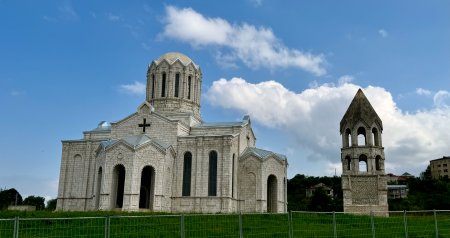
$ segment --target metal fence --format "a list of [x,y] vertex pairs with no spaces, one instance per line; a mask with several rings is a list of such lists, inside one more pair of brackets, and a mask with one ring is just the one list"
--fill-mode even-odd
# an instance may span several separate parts
[[131,216],[83,217],[61,218],[24,218],[0,219],[0,237],[91,237],[179,237],[183,238],[190,237],[322,237],[433,237],[450,237],[450,211],[415,211],[409,212],[403,211],[401,212],[389,212],[389,217],[377,216],[382,214],[373,213],[369,215],[358,215],[333,212],[293,212],[278,214],[197,214],[165,215]]

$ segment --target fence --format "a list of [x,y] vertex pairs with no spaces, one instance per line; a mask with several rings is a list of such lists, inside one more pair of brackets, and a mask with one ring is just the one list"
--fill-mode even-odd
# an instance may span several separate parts
[[354,215],[335,212],[292,212],[281,214],[208,214],[168,215],[128,216],[86,217],[58,218],[26,218],[0,219],[0,237],[100,237],[179,237],[183,238],[194,237],[328,237],[450,237],[450,211],[418,211],[408,212],[390,212],[388,217],[381,217],[376,214],[366,215]]

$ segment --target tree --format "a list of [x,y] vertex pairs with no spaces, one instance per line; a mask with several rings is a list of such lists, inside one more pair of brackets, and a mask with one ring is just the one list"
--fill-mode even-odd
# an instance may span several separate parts
[[36,208],[36,210],[41,210],[45,208],[45,203],[44,205],[45,198],[38,196],[28,196],[28,197],[24,199],[23,203],[24,205],[28,205],[35,206]]
[[56,208],[57,203],[57,199],[52,199],[47,202],[46,210],[54,211]]
[[313,211],[318,211],[322,212],[333,211],[333,206],[331,197],[321,188],[317,188],[314,192],[312,198],[311,196],[311,201],[309,205],[308,210]]
[[428,165],[425,171],[423,171],[420,175],[421,179],[424,180],[431,180],[432,178],[431,172],[431,168],[430,165]]
[[0,210],[6,209],[11,205],[21,205],[22,203],[22,197],[18,191],[16,189],[13,188],[9,189],[0,191]]

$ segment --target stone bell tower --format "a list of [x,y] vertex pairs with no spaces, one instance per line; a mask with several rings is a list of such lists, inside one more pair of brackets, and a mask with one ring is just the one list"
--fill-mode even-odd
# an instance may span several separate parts
[[342,163],[342,183],[344,206],[344,212],[353,213],[362,213],[366,214],[373,211],[375,215],[384,216],[388,216],[387,189],[387,179],[384,166],[385,157],[381,134],[383,129],[382,121],[373,108],[361,89],[359,89],[347,110],[340,123],[340,132],[342,136],[341,161]]

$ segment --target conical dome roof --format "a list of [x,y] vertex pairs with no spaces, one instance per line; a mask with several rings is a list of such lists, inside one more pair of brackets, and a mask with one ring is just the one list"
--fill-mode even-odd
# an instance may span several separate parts
[[157,60],[153,61],[157,64],[158,64],[165,60],[166,61],[170,64],[172,64],[176,62],[178,60],[185,66],[191,63],[197,68],[199,67],[187,56],[181,53],[177,52],[170,52],[160,56]]
[[357,123],[361,121],[365,123],[370,126],[374,123],[377,123],[381,131],[383,129],[382,122],[380,118],[361,89],[359,89],[356,94],[347,110],[342,119],[340,123],[340,131],[342,134],[347,127],[353,128]]

